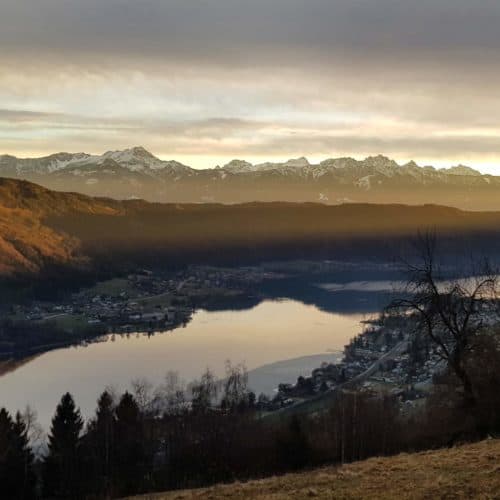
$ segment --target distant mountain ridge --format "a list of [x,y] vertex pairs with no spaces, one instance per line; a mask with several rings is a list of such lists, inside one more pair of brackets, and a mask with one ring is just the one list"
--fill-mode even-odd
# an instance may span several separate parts
[[163,161],[140,146],[120,151],[109,151],[101,155],[59,153],[40,158],[22,159],[7,155],[0,156],[0,176],[33,181],[55,190],[74,191],[94,196],[105,196],[122,199],[139,198],[159,202],[210,202],[233,203],[260,201],[320,202],[331,204],[354,202],[422,204],[437,203],[471,210],[500,210],[500,177],[483,174],[467,166],[459,165],[446,169],[437,169],[431,166],[420,166],[412,161],[402,165],[382,155],[368,157],[363,160],[344,158],[327,159],[318,164],[311,164],[304,156],[281,163],[269,162],[258,164],[236,159],[221,167],[202,169],[195,169],[176,161]]

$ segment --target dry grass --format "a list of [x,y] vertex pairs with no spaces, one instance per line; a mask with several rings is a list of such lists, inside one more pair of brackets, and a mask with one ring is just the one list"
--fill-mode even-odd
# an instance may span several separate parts
[[500,440],[490,440],[450,449],[412,454],[402,454],[394,457],[376,458],[339,467],[328,467],[304,473],[292,474],[255,481],[216,486],[211,488],[180,491],[139,497],[143,500],[169,500],[202,498],[219,499],[261,499],[271,500],[311,498],[334,499],[435,499],[500,499]]

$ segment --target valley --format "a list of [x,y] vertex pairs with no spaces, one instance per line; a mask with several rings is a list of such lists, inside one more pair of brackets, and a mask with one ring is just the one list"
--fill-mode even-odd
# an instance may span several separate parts
[[260,0],[250,2],[174,0],[0,0],[0,500],[90,500],[176,498],[500,499],[500,193],[499,112],[500,1]]
[[[497,212],[468,211],[436,205],[274,203],[212,204],[151,203],[141,200],[116,200],[50,190],[26,181],[0,178],[0,236],[6,247],[0,255],[0,286],[4,300],[0,305],[0,379],[4,406],[12,413],[21,408],[36,408],[41,436],[48,429],[59,397],[70,390],[84,419],[90,419],[100,394],[122,402],[131,397],[149,428],[159,430],[168,420],[181,427],[173,438],[184,444],[174,449],[199,455],[202,441],[189,444],[198,431],[206,436],[206,426],[215,425],[208,439],[217,439],[227,420],[268,435],[259,454],[274,457],[269,464],[254,460],[243,430],[237,440],[238,454],[245,457],[237,477],[254,477],[264,471],[286,471],[306,463],[320,464],[328,457],[361,457],[409,448],[422,439],[417,426],[404,433],[403,423],[422,419],[442,390],[451,399],[457,391],[449,391],[451,362],[443,357],[460,336],[462,320],[478,346],[469,352],[473,376],[482,381],[485,376],[477,352],[492,344],[491,355],[495,357],[500,320],[496,295],[497,272],[491,279],[492,293],[470,297],[466,284],[482,278],[483,272],[466,255],[479,255],[496,267],[500,250],[500,222]],[[425,281],[434,277],[434,268],[419,270],[407,263],[421,258],[419,244],[439,233],[439,281]],[[443,316],[432,317],[432,335],[440,336],[434,344],[425,338],[419,311],[435,311],[435,304],[444,308]],[[431,296],[432,307],[409,312],[406,304],[397,314],[389,312],[388,304]],[[346,426],[345,407],[353,428],[360,428],[347,452],[337,426]],[[447,432],[421,428],[441,444],[463,430],[455,422]],[[151,438],[149,456],[167,470],[171,465],[165,451],[155,452],[158,442]],[[163,476],[154,488],[187,486],[182,477]],[[496,400],[486,392],[480,408],[488,419]],[[237,382],[235,406],[227,410],[232,380]],[[306,446],[309,454],[287,453],[288,441],[294,446]],[[398,427],[398,433],[387,437],[387,421]],[[197,390],[208,391],[198,411]],[[211,481],[225,473],[225,457]],[[415,275],[414,288],[404,289],[403,284]],[[365,441],[372,443],[374,452],[360,447]],[[314,422],[336,420],[333,427]],[[307,425],[308,439],[302,438],[302,425]],[[197,474],[202,481],[205,466]],[[220,454],[218,445],[210,453]]]

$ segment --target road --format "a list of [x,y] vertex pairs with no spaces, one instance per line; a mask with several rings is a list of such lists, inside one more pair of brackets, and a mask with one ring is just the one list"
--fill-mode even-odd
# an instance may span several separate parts
[[301,413],[308,412],[319,404],[325,403],[329,400],[334,398],[338,391],[351,388],[363,382],[374,374],[380,368],[380,364],[394,358],[402,353],[407,349],[408,341],[404,340],[397,344],[390,350],[377,359],[370,367],[360,374],[346,382],[326,392],[304,400],[299,401],[289,406],[268,414],[268,416],[276,415],[284,415],[288,413],[293,413],[297,412]]
[[386,361],[393,359],[397,356],[403,353],[407,348],[408,344],[408,340],[403,340],[379,358],[366,370],[352,379],[348,381],[337,388],[343,388],[348,387],[351,385],[356,385],[364,381],[378,371],[380,364]]
[[51,320],[58,317],[66,316],[69,314],[64,312],[63,313],[59,313],[51,314],[44,316],[40,319],[40,321],[44,321]]

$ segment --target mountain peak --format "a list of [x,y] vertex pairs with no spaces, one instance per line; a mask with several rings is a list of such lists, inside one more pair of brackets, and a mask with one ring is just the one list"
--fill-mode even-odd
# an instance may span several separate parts
[[101,156],[108,157],[117,157],[132,156],[142,158],[148,158],[159,159],[148,151],[142,146],[133,146],[135,147],[128,148],[121,150],[114,150],[108,151]]
[[474,176],[481,176],[480,172],[470,167],[460,164],[447,169],[443,169],[445,173],[451,175]]
[[127,149],[107,152],[102,155],[102,160],[111,159],[125,166],[133,171],[148,169],[159,169],[164,167],[163,162],[144,148],[141,146],[137,146]]
[[142,146],[135,146],[130,149],[130,151],[134,154],[140,156],[148,157],[152,158],[156,158],[156,157]]
[[298,167],[303,167],[310,166],[310,164],[306,157],[300,157],[299,158],[291,159],[283,163],[283,166]]
[[408,168],[420,168],[418,164],[414,161],[412,160],[410,161],[404,165],[403,166],[403,167]]
[[254,166],[250,163],[246,161],[237,159],[233,159],[223,167],[223,169],[233,173],[249,172],[254,170]]
[[398,164],[393,160],[381,154],[374,156],[369,156],[364,160],[366,164],[377,165],[385,165],[389,164],[391,165],[398,166]]

